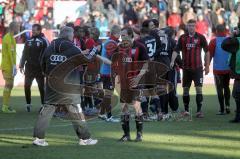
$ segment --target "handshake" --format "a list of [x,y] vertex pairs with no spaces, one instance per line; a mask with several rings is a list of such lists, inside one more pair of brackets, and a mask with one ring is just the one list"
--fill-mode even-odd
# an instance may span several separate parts
[[92,48],[91,50],[87,49],[81,52],[83,54],[89,59],[92,59],[96,53],[100,51],[101,47],[100,45],[97,46]]

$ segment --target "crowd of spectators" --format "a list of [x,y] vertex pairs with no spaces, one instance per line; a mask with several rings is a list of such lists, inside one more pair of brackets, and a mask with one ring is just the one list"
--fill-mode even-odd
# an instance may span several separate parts
[[[0,3],[0,36],[2,37],[9,25],[12,21],[16,21],[21,26],[21,30],[31,29],[31,28],[34,23],[38,23],[42,25],[45,29],[53,29],[53,6],[54,0],[5,0],[1,0]],[[22,41],[29,38],[30,37],[30,33],[26,33],[20,40]]]
[[[240,10],[240,0],[84,0],[88,2],[84,6],[80,7],[78,17],[74,23],[76,25],[82,25],[95,26],[100,29],[101,36],[105,36],[113,24],[117,24],[122,26],[127,24],[132,25],[136,25],[141,24],[143,20],[150,18],[155,18],[159,20],[161,28],[168,26],[175,28],[180,35],[184,30],[186,23],[189,19],[193,19],[197,20],[196,31],[203,34],[210,39],[218,24],[224,24],[229,31],[232,31],[236,27],[239,22]],[[60,27],[65,24],[70,22],[68,17],[64,18],[61,24],[54,24],[53,12],[54,8],[54,2],[57,0],[0,0],[0,20],[1,28],[0,26],[1,37],[11,21],[15,20],[21,24],[21,30],[30,29],[33,23],[39,23],[46,29],[55,29]],[[27,38],[30,36],[26,34]]]
[[[103,16],[105,15],[109,25],[117,23],[123,25],[127,23],[131,25],[134,24],[136,25],[140,23],[145,19],[152,18],[157,18],[160,22],[160,28],[168,26],[174,27],[180,34],[184,29],[186,24],[189,19],[193,19],[197,20],[196,31],[203,34],[209,39],[215,31],[217,25],[224,24],[229,31],[232,31],[235,26],[236,28],[239,21],[240,11],[240,0],[111,0],[113,1],[105,0],[89,0],[90,9],[90,13],[99,12],[98,14],[92,14],[94,19],[95,19],[95,23],[99,20],[99,15]],[[107,15],[111,16],[109,19]],[[113,11],[116,14],[112,14]],[[113,15],[119,15],[117,16],[112,16]],[[112,8],[114,9],[112,12]]]

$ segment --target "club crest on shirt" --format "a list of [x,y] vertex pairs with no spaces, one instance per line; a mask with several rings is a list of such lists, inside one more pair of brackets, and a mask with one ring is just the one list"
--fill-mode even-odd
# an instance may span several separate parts
[[194,39],[194,43],[197,44],[198,43],[198,39]]
[[131,49],[131,54],[134,55],[135,55],[136,51],[136,49]]

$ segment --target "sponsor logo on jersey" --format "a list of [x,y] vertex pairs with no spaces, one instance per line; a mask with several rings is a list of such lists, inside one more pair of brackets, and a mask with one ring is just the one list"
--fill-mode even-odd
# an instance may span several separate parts
[[52,55],[51,54],[50,59],[52,65],[56,65],[58,63],[62,63],[66,61],[67,59],[67,57],[62,55]]
[[187,44],[186,45],[187,49],[190,50],[191,48],[195,48],[196,46],[196,44],[194,43],[189,43]]
[[122,62],[127,63],[132,62],[133,61],[131,57],[123,57],[122,60]]

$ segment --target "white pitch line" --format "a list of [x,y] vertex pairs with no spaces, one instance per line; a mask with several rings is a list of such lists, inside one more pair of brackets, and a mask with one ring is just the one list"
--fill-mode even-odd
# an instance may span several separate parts
[[[16,131],[27,130],[31,130],[35,127],[21,127],[23,128],[19,127],[21,128],[6,128],[0,129],[0,132],[7,131]],[[47,127],[50,128],[63,127],[68,126],[72,126],[72,124],[64,124],[60,125],[54,125]],[[97,123],[106,122],[102,120],[98,120],[100,121],[91,121],[86,123],[90,124],[94,124]]]

